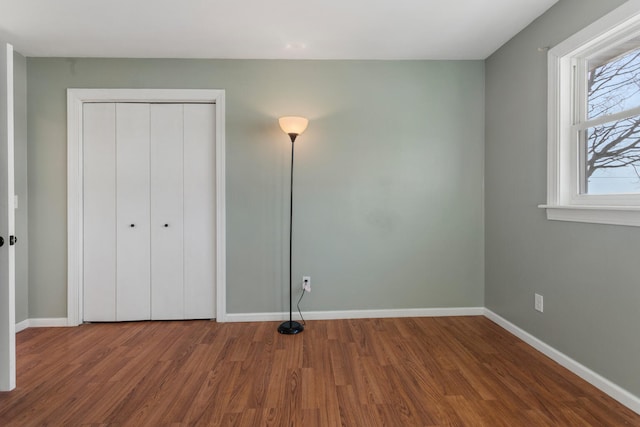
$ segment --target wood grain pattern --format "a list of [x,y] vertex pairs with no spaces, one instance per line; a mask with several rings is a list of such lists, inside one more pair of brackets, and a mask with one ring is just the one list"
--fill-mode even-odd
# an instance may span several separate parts
[[482,316],[441,318],[369,319],[308,322],[303,334],[287,337],[276,333],[277,322],[221,324],[206,321],[146,322],[106,324],[88,324],[75,328],[27,329],[17,335],[18,367],[18,388],[11,393],[0,393],[0,426],[79,425],[156,426],[167,425],[226,426],[571,426],[640,426],[640,417]]

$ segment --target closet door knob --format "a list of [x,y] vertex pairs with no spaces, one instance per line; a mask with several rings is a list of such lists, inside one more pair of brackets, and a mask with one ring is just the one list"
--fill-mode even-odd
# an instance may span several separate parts
[[135,227],[135,224],[131,224],[130,226],[131,228]]
[[164,224],[164,226],[165,228],[169,226],[169,224]]
[[1,248],[4,244],[4,238],[0,236],[0,246]]

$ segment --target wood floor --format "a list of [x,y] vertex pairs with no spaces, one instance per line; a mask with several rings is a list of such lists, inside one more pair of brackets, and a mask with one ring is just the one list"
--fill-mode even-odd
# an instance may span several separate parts
[[640,426],[640,417],[483,317],[453,317],[445,318],[423,318],[310,321],[302,335],[284,337],[276,332],[277,322],[219,324],[208,321],[152,322],[109,324],[89,324],[74,328],[29,329],[17,334],[18,388],[10,393],[0,393],[0,426],[122,425],[139,426],[185,425],[208,426],[492,426]]

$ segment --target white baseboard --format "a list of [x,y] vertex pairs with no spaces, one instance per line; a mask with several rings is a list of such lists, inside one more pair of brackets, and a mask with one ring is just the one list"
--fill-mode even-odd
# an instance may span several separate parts
[[64,327],[68,326],[67,318],[36,318],[32,319],[27,319],[15,324],[16,333],[32,327]]
[[26,319],[26,320],[19,322],[15,324],[15,329],[16,333],[20,332],[28,328],[29,326],[29,319]]
[[559,351],[500,316],[486,308],[484,315],[492,321],[556,362],[562,366],[580,377],[630,409],[639,414],[640,414],[640,398],[636,396],[619,386]]
[[[475,316],[480,316],[484,315],[485,309],[481,307],[472,307],[468,308],[440,308],[418,309],[398,309],[364,310],[324,311],[313,311],[303,313],[305,320],[324,320],[347,319],[376,318],[423,317]],[[283,321],[288,319],[290,313],[284,312],[270,312],[268,313],[227,313],[224,317],[225,321],[232,322]],[[293,315],[294,320],[300,320],[300,315],[296,311]]]

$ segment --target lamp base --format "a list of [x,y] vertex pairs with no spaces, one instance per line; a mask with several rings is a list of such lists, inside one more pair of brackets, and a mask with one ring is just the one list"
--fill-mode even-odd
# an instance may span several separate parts
[[287,321],[283,323],[278,327],[278,332],[281,334],[297,334],[303,331],[304,329],[303,324],[302,326],[299,322],[293,321]]

